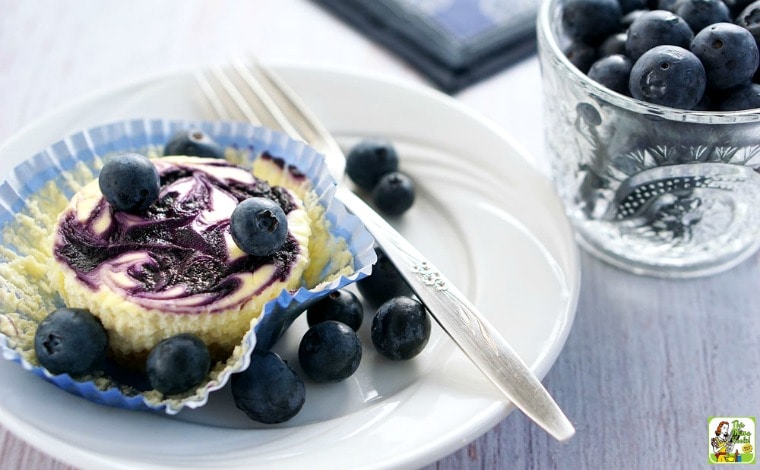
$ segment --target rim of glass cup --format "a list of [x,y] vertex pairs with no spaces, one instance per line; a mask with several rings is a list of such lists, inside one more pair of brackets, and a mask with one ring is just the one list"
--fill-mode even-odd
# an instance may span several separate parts
[[563,0],[544,0],[540,8],[537,26],[538,34],[548,48],[550,54],[565,71],[568,79],[572,80],[596,97],[616,106],[636,113],[655,116],[661,119],[702,124],[725,124],[748,123],[760,121],[760,108],[730,112],[681,110],[649,103],[617,93],[603,86],[592,80],[569,61],[562,50],[552,28],[553,22],[553,13],[556,7],[560,6]]

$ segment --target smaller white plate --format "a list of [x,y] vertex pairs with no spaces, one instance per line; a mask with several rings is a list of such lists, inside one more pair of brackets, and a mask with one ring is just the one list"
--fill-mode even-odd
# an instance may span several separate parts
[[[281,64],[273,69],[296,90],[346,147],[365,137],[385,137],[396,143],[404,170],[414,176],[420,191],[415,206],[394,225],[457,284],[508,340],[539,377],[544,377],[562,348],[573,321],[580,282],[578,252],[568,222],[548,180],[528,163],[525,157],[503,133],[450,98],[428,89],[361,73]],[[500,422],[513,408],[436,326],[426,350],[411,362],[391,363],[374,354],[368,332],[372,312],[368,312],[360,334],[366,351],[358,372],[344,383],[325,385],[307,383],[307,402],[301,413],[290,422],[272,427],[257,426],[232,406],[228,389],[213,394],[207,406],[172,417],[97,406],[59,390],[9,362],[0,362],[0,419],[5,426],[34,445],[64,461],[83,468],[312,468],[316,465],[333,468],[412,467],[424,465],[458,449]],[[19,162],[70,133],[104,123],[134,118],[200,119],[209,117],[190,71],[182,71],[94,94],[31,126],[0,149],[0,177]],[[276,348],[295,366],[296,344],[306,327],[302,317]]]

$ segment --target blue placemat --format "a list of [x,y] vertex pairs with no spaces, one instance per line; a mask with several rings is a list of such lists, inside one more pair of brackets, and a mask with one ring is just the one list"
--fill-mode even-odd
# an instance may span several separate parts
[[535,22],[540,0],[313,0],[353,26],[360,32],[389,48],[424,74],[443,91],[454,93],[498,71],[520,59],[535,52]]

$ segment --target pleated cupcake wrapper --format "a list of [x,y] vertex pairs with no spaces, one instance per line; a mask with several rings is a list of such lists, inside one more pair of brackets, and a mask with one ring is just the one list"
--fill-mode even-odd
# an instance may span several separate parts
[[[28,201],[39,196],[41,191],[52,181],[67,200],[77,191],[77,184],[70,184],[72,172],[83,164],[97,176],[99,160],[118,153],[135,152],[150,155],[160,155],[167,140],[179,130],[200,129],[222,146],[236,150],[235,155],[250,156],[250,161],[242,162],[244,167],[264,152],[281,159],[288,165],[294,166],[309,179],[327,219],[332,237],[343,238],[353,258],[352,274],[337,276],[312,288],[302,287],[295,292],[284,291],[276,298],[266,304],[254,327],[245,334],[241,344],[244,352],[236,362],[229,364],[214,378],[189,396],[165,397],[156,392],[139,393],[128,387],[111,386],[105,389],[94,381],[79,381],[66,374],[54,375],[27,360],[24,353],[13,347],[13,338],[0,333],[0,349],[4,358],[13,361],[62,389],[99,404],[134,410],[161,410],[174,415],[183,408],[198,408],[205,404],[210,393],[223,387],[232,374],[248,367],[251,352],[256,348],[270,348],[297,317],[310,305],[331,292],[344,287],[368,275],[376,258],[373,246],[374,240],[357,218],[348,212],[341,202],[334,197],[335,182],[329,173],[323,157],[312,148],[279,132],[245,123],[165,120],[131,120],[102,126],[78,133],[58,142],[15,167],[0,186],[0,230],[4,233],[7,226],[15,221],[19,213],[30,211]],[[336,272],[335,260],[331,258],[322,274]],[[6,249],[18,252],[18,247],[6,240],[1,240]],[[60,298],[44,299],[58,306],[63,306]],[[11,311],[4,303],[0,308],[0,317]],[[3,284],[0,288],[11,291],[8,280],[0,278]],[[39,295],[51,296],[40,290]]]

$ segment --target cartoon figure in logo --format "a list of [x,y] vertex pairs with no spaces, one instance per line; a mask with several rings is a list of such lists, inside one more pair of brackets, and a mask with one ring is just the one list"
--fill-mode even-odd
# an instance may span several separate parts
[[[716,437],[711,439],[711,446],[718,462],[728,462],[727,456],[734,453],[733,452],[734,443],[731,438],[729,421],[721,421],[714,432]],[[734,461],[732,457],[730,461]]]

